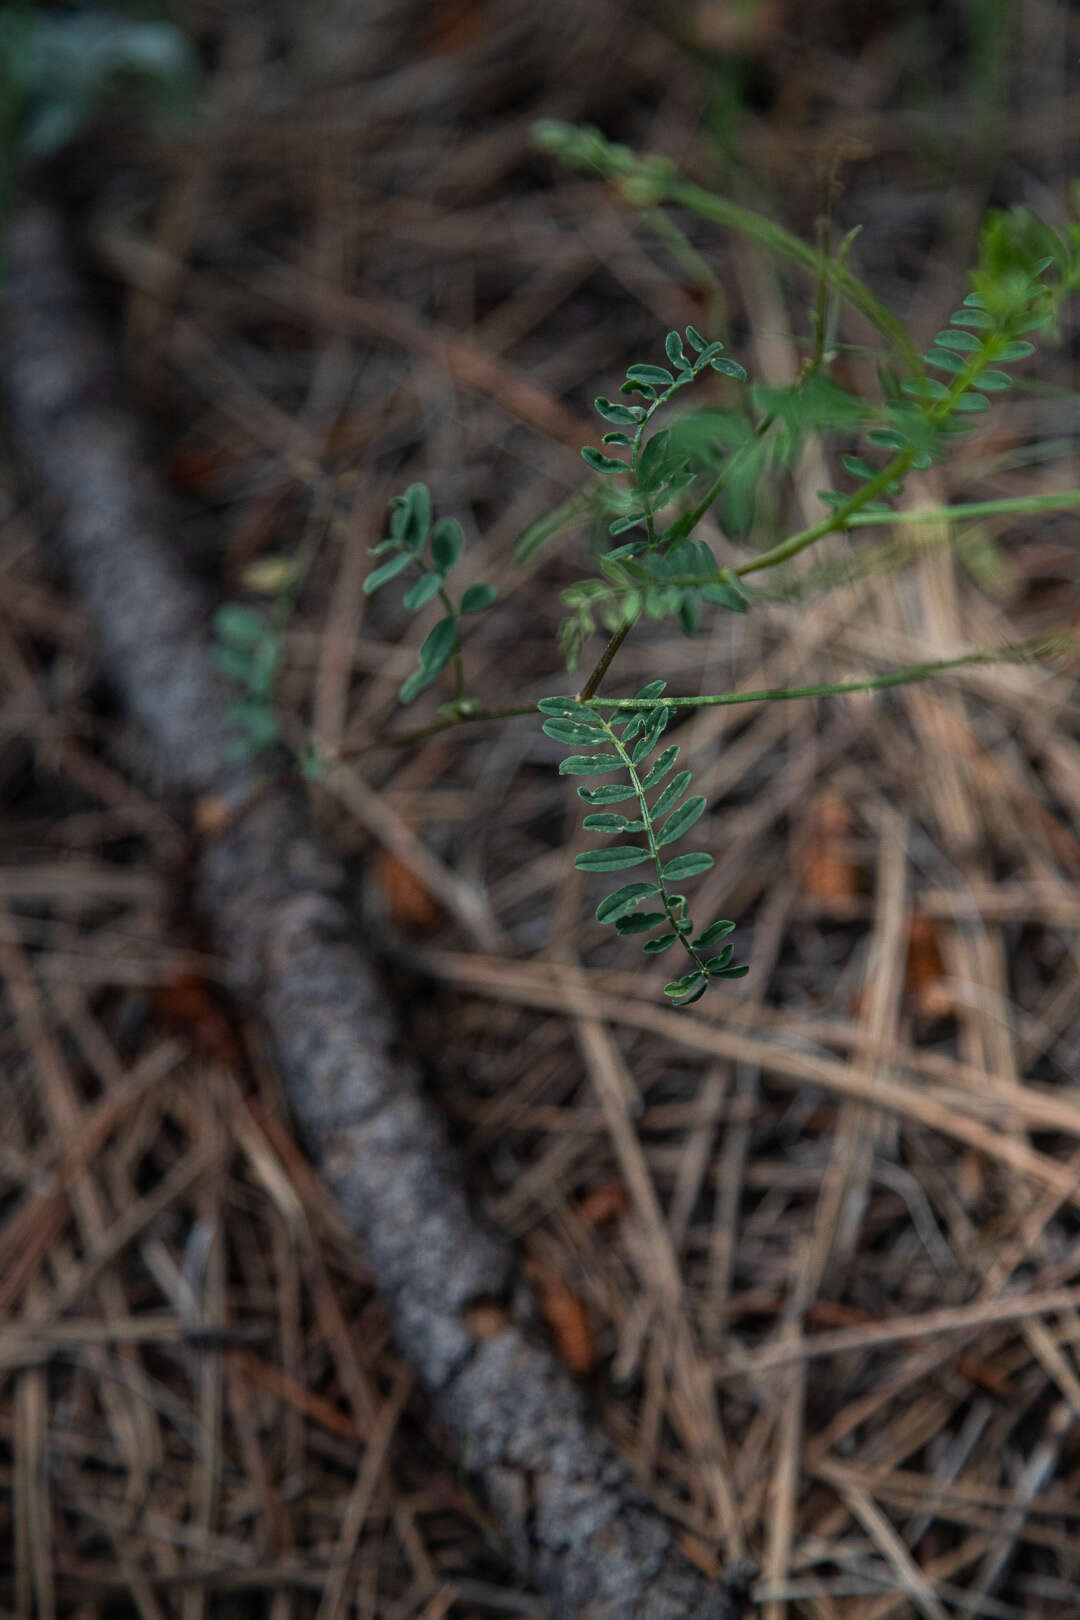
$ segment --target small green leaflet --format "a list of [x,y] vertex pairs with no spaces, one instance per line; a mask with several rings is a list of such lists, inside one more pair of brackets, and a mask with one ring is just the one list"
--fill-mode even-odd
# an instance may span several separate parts
[[589,871],[609,871],[626,869],[642,863],[650,858],[648,850],[629,845],[616,845],[605,849],[584,852],[575,857],[575,867],[580,870]]
[[609,804],[636,797],[636,791],[631,784],[612,784],[589,788],[581,785],[577,789],[578,795],[589,804]]
[[545,714],[557,716],[569,716],[592,717],[592,711],[572,697],[553,696],[539,700],[537,704],[538,710]]
[[363,583],[363,591],[365,595],[370,595],[406,568],[413,560],[409,552],[402,551],[367,575]]
[[635,745],[632,755],[632,762],[636,765],[651,753],[657,741],[672,717],[672,711],[665,707],[659,707],[650,714],[646,722],[642,735]]
[[404,498],[406,517],[401,537],[408,548],[415,549],[424,543],[429,530],[431,518],[431,502],[429,489],[422,483],[415,483],[407,488]]
[[651,931],[655,927],[668,920],[665,912],[636,912],[619,918],[616,922],[616,930],[622,936]]
[[627,378],[632,381],[663,387],[670,387],[675,380],[672,374],[664,368],[648,364],[636,364],[627,368]]
[[[693,775],[687,769],[676,774],[651,807],[654,819],[672,808],[689,785]],[[642,786],[647,787],[653,785],[647,777]]]
[[495,588],[486,583],[476,583],[466,589],[461,599],[460,609],[463,614],[474,614],[484,610],[496,600],[498,594]]
[[639,882],[626,885],[606,897],[597,907],[596,918],[600,923],[614,923],[632,912],[640,900],[658,892],[657,885]]
[[713,856],[703,852],[696,852],[677,856],[662,869],[662,875],[665,881],[674,880],[697,875],[711,869],[715,863]]
[[584,446],[581,451],[581,456],[595,471],[605,473],[624,473],[629,470],[626,463],[603,454],[593,446]]
[[437,622],[420,649],[419,656],[420,663],[425,672],[431,675],[437,674],[449,660],[457,644],[457,630],[455,618],[447,616]]
[[588,744],[604,740],[604,731],[597,725],[589,725],[580,721],[557,717],[546,720],[541,727],[544,733],[555,740],[565,744]]
[[[672,745],[661,753],[646,776],[642,780],[643,789],[650,788],[660,781],[675,762],[679,752],[678,745]],[[689,773],[685,773],[689,782]]]
[[404,606],[411,611],[418,611],[439,592],[442,582],[442,576],[436,572],[430,572],[422,575],[409,589],[403,598]]
[[725,607],[731,611],[742,613],[749,609],[749,600],[739,586],[736,577],[728,570],[723,570],[718,579],[703,586],[701,592],[703,598],[713,604]]
[[665,338],[665,352],[670,362],[680,370],[690,370],[690,363],[685,354],[681,337],[677,331],[670,331]]
[[706,809],[707,801],[704,796],[695,796],[690,798],[679,808],[670,815],[656,836],[656,846],[662,846],[677,840],[694,825]]
[[603,774],[620,767],[621,763],[618,755],[613,753],[600,753],[591,756],[577,755],[568,756],[559,764],[559,774],[580,775]]
[[682,996],[688,991],[704,981],[706,975],[700,970],[695,970],[682,978],[667,984],[664,988],[665,995],[676,997]]
[[636,426],[645,413],[641,407],[627,406],[613,402],[602,396],[594,399],[594,408],[608,421],[619,424]]
[[458,560],[464,548],[465,538],[461,525],[456,519],[441,519],[433,528],[431,542],[432,554],[440,575],[444,577]]

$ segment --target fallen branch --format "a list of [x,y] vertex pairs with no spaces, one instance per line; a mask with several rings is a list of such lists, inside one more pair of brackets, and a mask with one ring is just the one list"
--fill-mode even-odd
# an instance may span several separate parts
[[440,1124],[430,1114],[414,1067],[393,1052],[396,1031],[370,961],[352,935],[340,867],[316,844],[301,794],[284,787],[259,792],[245,768],[224,764],[226,694],[215,674],[208,637],[209,607],[163,540],[159,502],[133,420],[116,404],[108,353],[82,305],[59,222],[46,208],[33,206],[15,217],[10,232],[3,368],[15,442],[56,516],[56,539],[76,587],[96,617],[106,669],[148,737],[162,781],[172,792],[220,804],[231,813],[198,862],[198,897],[236,989],[261,1015],[270,1029],[291,1107],[315,1161],[368,1252],[402,1349],[425,1383],[439,1417],[468,1442],[468,1463],[487,1495],[524,1575],[540,1588],[563,1620],[735,1620],[742,1609],[734,1581],[709,1584],[681,1554],[669,1529],[586,1411],[583,1396],[541,1337],[508,1244],[470,1211]]

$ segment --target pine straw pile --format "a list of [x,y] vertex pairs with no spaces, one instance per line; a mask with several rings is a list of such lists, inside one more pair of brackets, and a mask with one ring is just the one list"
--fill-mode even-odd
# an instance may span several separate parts
[[[1077,1549],[1080,1109],[1070,1083],[1080,1049],[1079,714],[1068,670],[997,665],[884,695],[709,711],[675,731],[711,804],[701,840],[718,862],[699,886],[701,914],[734,916],[751,975],[682,1015],[665,1007],[656,970],[590,920],[601,891],[573,869],[578,807],[535,723],[467,727],[403,751],[368,748],[401,718],[394,697],[427,627],[360,591],[390,495],[421,478],[471,535],[467,568],[501,588],[466,647],[473,692],[492,703],[568,689],[555,650],[560,588],[582,572],[576,531],[518,568],[512,543],[535,517],[584,488],[589,399],[702,311],[702,296],[626,208],[593,182],[554,174],[529,144],[534,117],[587,118],[759,203],[767,179],[784,223],[811,234],[821,191],[806,178],[846,153],[839,225],[868,222],[855,266],[928,337],[959,299],[981,209],[1000,195],[1052,214],[1078,112],[1062,78],[1078,25],[1065,9],[1027,7],[1002,39],[998,85],[950,12],[871,24],[858,8],[761,7],[739,28],[722,5],[699,5],[689,48],[621,5],[446,3],[419,11],[365,4],[342,34],[343,5],[297,25],[266,7],[188,8],[211,67],[203,128],[131,155],[130,131],[105,121],[71,164],[70,184],[96,199],[81,222],[178,501],[174,533],[225,600],[247,599],[267,559],[300,559],[278,696],[287,734],[354,758],[314,792],[326,838],[357,863],[357,909],[388,950],[387,979],[478,1194],[514,1239],[563,1358],[589,1387],[608,1430],[702,1569],[749,1553],[768,1620],[1058,1616],[1080,1613]],[[2,1099],[1,1602],[17,1615],[464,1618],[543,1611],[517,1584],[499,1535],[395,1352],[355,1244],[291,1136],[262,1035],[227,1001],[185,895],[188,834],[147,778],[138,737],[96,681],[91,631],[55,574],[32,511],[9,496],[0,531]],[[645,627],[619,656],[618,690],[662,674],[676,691],[770,688],[844,678],[1002,643],[1070,620],[1069,516],[988,523],[968,564],[931,534],[902,574],[719,622],[696,642]],[[918,496],[933,503],[1067,488],[1077,413],[1066,346]],[[801,365],[810,293],[745,244],[694,233],[721,283],[728,348],[758,379],[789,380]],[[777,521],[811,522],[833,475],[811,454],[771,500]],[[700,131],[738,113],[738,162]],[[937,89],[931,114],[912,91],[909,70]]]

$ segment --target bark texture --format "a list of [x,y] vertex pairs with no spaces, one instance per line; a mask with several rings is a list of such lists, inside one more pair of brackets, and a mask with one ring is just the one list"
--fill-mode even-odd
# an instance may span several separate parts
[[163,783],[173,794],[213,796],[245,810],[200,856],[199,898],[238,993],[261,1014],[271,1032],[294,1117],[315,1161],[367,1248],[404,1354],[417,1369],[441,1418],[468,1441],[468,1462],[490,1500],[525,1576],[545,1593],[558,1620],[735,1620],[742,1609],[729,1584],[712,1585],[691,1565],[588,1412],[581,1393],[535,1330],[530,1299],[518,1282],[510,1245],[471,1211],[440,1123],[432,1116],[413,1067],[396,1053],[392,1014],[342,901],[343,873],[312,835],[303,796],[283,788],[257,798],[245,770],[224,763],[226,693],[216,676],[208,634],[209,607],[164,539],[163,510],[134,421],[119,403],[108,352],[84,305],[60,222],[44,205],[17,213],[10,230],[3,369],[14,443],[50,506],[63,562],[97,622],[106,671],[147,735]]

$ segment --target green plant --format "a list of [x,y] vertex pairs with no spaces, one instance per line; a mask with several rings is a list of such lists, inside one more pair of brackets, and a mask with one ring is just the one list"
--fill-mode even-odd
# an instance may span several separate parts
[[273,700],[281,653],[280,635],[258,610],[245,604],[227,603],[218,608],[214,616],[215,660],[220,671],[241,688],[243,694],[229,705],[227,718],[237,734],[230,745],[231,757],[238,762],[255,759],[279,741],[279,728]]
[[[713,857],[705,852],[686,853],[667,859],[660,851],[689,832],[707,807],[704,796],[685,797],[692,773],[684,769],[669,777],[680,753],[677,744],[666,747],[650,765],[650,759],[673,714],[661,699],[667,683],[655,680],[637,693],[635,702],[655,705],[647,711],[638,710],[623,718],[601,712],[609,705],[566,698],[541,699],[544,733],[561,743],[595,750],[568,756],[560,765],[560,775],[626,774],[627,783],[578,788],[578,794],[588,805],[608,805],[634,798],[639,819],[608,811],[585,815],[583,826],[588,831],[620,835],[645,834],[646,845],[622,843],[577,855],[575,865],[582,871],[611,872],[651,864],[651,877],[619,888],[601,901],[596,911],[597,921],[613,924],[620,935],[651,933],[643,945],[644,952],[657,955],[677,943],[692,963],[689,973],[665,986],[665,993],[681,1006],[700,999],[712,978],[743,977],[749,967],[730,965],[734,947],[730,942],[714,957],[701,954],[736,927],[730,920],[716,920],[696,936],[685,896],[672,887],[713,867]],[[659,901],[660,911],[638,909],[645,901]],[[651,806],[646,794],[664,783]]]
[[[668,162],[610,144],[596,131],[546,123],[536,134],[545,150],[614,184],[670,247],[679,248],[681,229],[663,210],[669,202],[746,235],[814,276],[813,330],[801,375],[787,387],[750,379],[719,342],[691,328],[665,336],[665,362],[629,366],[618,399],[595,399],[605,430],[581,455],[599,479],[594,489],[531,527],[518,544],[517,558],[526,563],[585,518],[591,526],[598,573],[568,588],[560,643],[572,670],[600,623],[608,642],[577,692],[540,699],[544,733],[573,751],[560,764],[561,775],[612,778],[577,790],[587,807],[584,830],[617,840],[575,858],[583,871],[644,873],[601,899],[595,915],[622,936],[641,935],[647,955],[677,949],[689,970],[664,988],[679,1007],[698,1001],[713,980],[738,977],[748,969],[732,962],[731,921],[721,918],[698,931],[681,886],[714,864],[708,852],[668,853],[703,816],[706,800],[689,792],[691,772],[675,768],[679,747],[660,743],[678,710],[885,689],[969,664],[1034,658],[1075,647],[1067,634],[893,670],[866,679],[769,691],[676,696],[655,680],[629,698],[600,693],[625,639],[639,619],[677,617],[686,635],[695,635],[709,611],[747,613],[757,601],[793,598],[911,560],[921,548],[896,541],[761,588],[747,577],[781,567],[828,535],[917,520],[943,529],[996,511],[1033,512],[1080,504],[1080,491],[911,512],[893,506],[909,474],[944,461],[1013,380],[1010,369],[1036,352],[1030,336],[1052,328],[1058,307],[1080,284],[1080,225],[1069,223],[1059,235],[1020,210],[988,217],[969,291],[922,353],[904,326],[846,266],[849,237],[834,258],[799,241],[774,223],[685,182]],[[450,665],[455,694],[426,726],[381,737],[372,747],[407,743],[460,724],[536,712],[533,705],[489,709],[466,691],[462,618],[490,607],[496,595],[487,584],[473,585],[455,602],[446,583],[464,548],[464,532],[452,518],[433,523],[427,486],[415,484],[393,503],[389,536],[373,548],[378,564],[364,584],[369,594],[411,570],[403,604],[415,613],[438,600],[442,612],[420,648],[418,669],[401,686],[401,702],[410,703]],[[735,565],[722,566],[698,526],[714,510],[730,541],[748,543],[761,525],[760,492],[793,464],[810,436],[828,442],[849,487],[822,490],[823,517],[793,534],[772,535]],[[875,326],[887,345],[878,365],[879,397],[861,399],[831,376],[838,306],[846,301]],[[257,640],[245,619],[239,648],[233,622],[230,659],[256,711],[269,692],[250,676]],[[723,378],[722,394],[677,417],[671,406],[706,373]],[[270,736],[269,722],[248,720],[250,737]]]
[[0,75],[4,83],[5,146],[40,156],[53,155],[74,140],[97,109],[118,96],[130,97],[153,116],[187,117],[197,98],[198,71],[191,45],[174,23],[158,20],[140,20],[91,6],[54,16],[23,0],[6,8],[0,18]]
[[444,612],[420,648],[418,668],[404,682],[399,693],[401,703],[409,704],[452,662],[455,676],[455,701],[448,712],[463,718],[475,709],[466,697],[460,626],[461,617],[485,611],[496,599],[496,590],[485,582],[468,586],[456,605],[446,589],[446,580],[464,551],[465,536],[456,519],[440,519],[433,527],[430,494],[425,484],[413,484],[392,503],[391,536],[374,547],[373,555],[389,557],[365,579],[364,592],[369,595],[411,567],[418,574],[404,594],[404,607],[416,613],[437,597]]
[[10,0],[0,11],[0,226],[8,219],[18,168],[24,158],[50,158],[72,144],[101,106],[127,100],[152,119],[179,123],[191,117],[197,104],[199,85],[197,61],[189,41],[175,25],[161,20],[142,21],[89,6],[58,15],[39,10],[32,0]]

